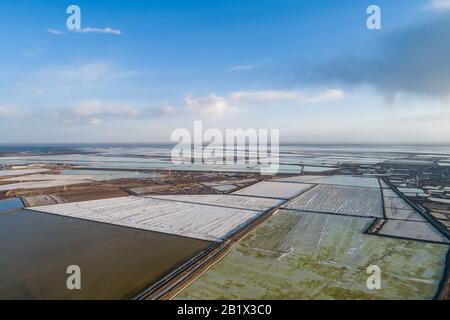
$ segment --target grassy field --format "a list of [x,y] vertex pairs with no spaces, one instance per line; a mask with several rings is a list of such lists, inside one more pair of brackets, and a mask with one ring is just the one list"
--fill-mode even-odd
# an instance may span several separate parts
[[[178,295],[176,299],[417,299],[432,298],[436,291],[443,272],[444,261],[448,246],[412,241],[400,240],[362,234],[373,219],[322,214],[304,213],[282,210],[267,222],[245,238],[222,260],[196,281]],[[366,286],[367,277],[366,268],[373,263],[381,268],[381,290],[369,290]]]

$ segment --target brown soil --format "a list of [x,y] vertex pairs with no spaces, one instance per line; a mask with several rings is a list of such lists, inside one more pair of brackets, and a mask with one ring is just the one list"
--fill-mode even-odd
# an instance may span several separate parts
[[[210,187],[200,184],[203,182],[218,182],[226,180],[231,182],[246,179],[253,179],[253,182],[248,182],[242,186],[254,183],[254,180],[263,180],[261,175],[250,173],[228,173],[194,172],[164,171],[165,175],[156,179],[119,179],[110,181],[92,182],[82,184],[35,189],[12,190],[0,193],[0,198],[20,197],[24,197],[53,194],[61,196],[69,202],[100,199],[123,196],[130,194],[203,194],[221,193]],[[51,168],[53,173],[57,173],[56,168]]]
[[120,197],[128,196],[129,194],[126,192],[122,190],[118,189],[114,190],[107,190],[97,191],[83,192],[73,193],[61,194],[61,195],[65,200],[67,203],[75,202],[104,199]]

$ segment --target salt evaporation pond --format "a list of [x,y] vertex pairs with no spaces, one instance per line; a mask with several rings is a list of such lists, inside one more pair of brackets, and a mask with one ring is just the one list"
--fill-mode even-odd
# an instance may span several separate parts
[[[211,242],[158,232],[140,230],[25,210],[0,214],[0,288],[0,299],[123,299],[132,298],[157,281],[162,277],[208,247]],[[68,276],[67,267],[71,265],[78,265],[81,269],[81,290],[68,290],[66,284]]]
[[153,173],[132,172],[130,171],[117,171],[109,170],[111,171],[103,170],[81,170],[72,169],[68,170],[61,171],[61,175],[106,175],[111,177],[111,180],[116,179],[138,179],[153,178],[157,178],[162,176],[162,174],[157,172]]
[[9,211],[11,210],[23,208],[23,203],[21,199],[19,198],[9,198],[11,199],[0,200],[0,213]]
[[[444,271],[444,267],[448,246],[416,241],[401,240],[363,234],[373,220],[365,218],[281,210],[270,219],[243,239],[222,259],[190,285],[177,295],[176,299],[370,299],[431,299],[436,293]],[[368,275],[365,268],[374,263],[382,269],[382,287],[378,290],[368,290],[366,283]]]

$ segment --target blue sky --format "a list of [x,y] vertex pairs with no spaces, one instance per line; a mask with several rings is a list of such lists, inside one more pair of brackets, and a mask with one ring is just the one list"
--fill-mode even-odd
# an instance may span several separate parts
[[[203,120],[206,127],[229,128],[279,128],[282,142],[325,143],[450,143],[450,113],[448,102],[450,67],[448,36],[450,32],[450,0],[369,1],[266,0],[178,1],[1,1],[0,5],[0,34],[4,44],[0,53],[0,142],[14,143],[45,142],[166,142],[175,128],[192,128],[193,120]],[[66,29],[66,8],[72,4],[80,6],[82,33]],[[366,29],[366,8],[371,3],[381,7],[382,30]]]

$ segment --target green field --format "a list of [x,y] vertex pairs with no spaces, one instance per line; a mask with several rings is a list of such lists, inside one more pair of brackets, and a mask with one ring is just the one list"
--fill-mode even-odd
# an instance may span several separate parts
[[[368,235],[362,233],[371,223],[372,219],[323,214],[297,212],[282,210],[260,227],[238,243],[227,256],[196,281],[178,295],[176,299],[421,299],[433,297],[443,273],[444,262],[448,246],[414,241],[400,240],[378,236]],[[381,268],[381,290],[369,290],[366,286],[367,277],[366,268],[373,263]]]

